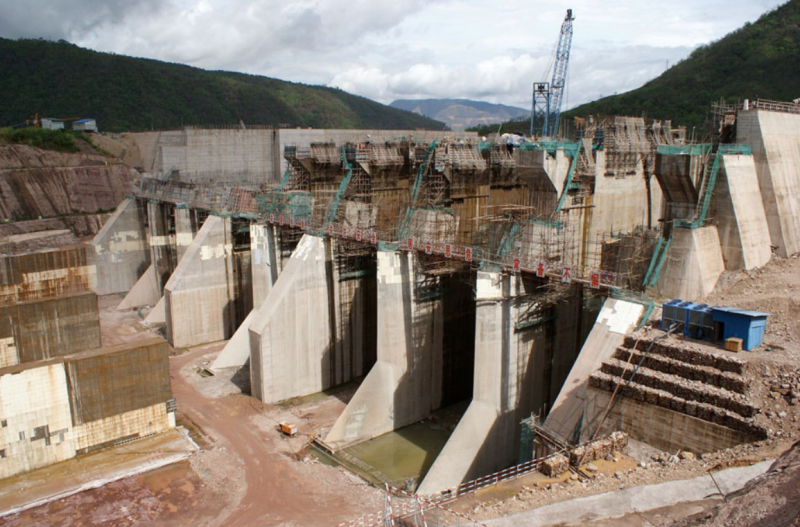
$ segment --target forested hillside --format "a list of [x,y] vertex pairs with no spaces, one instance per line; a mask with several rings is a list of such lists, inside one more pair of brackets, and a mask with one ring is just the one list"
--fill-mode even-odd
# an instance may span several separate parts
[[186,125],[204,125],[237,124],[240,117],[247,124],[297,127],[389,129],[442,129],[444,124],[426,117],[397,109],[332,88],[299,84],[266,77],[219,71],[208,71],[183,65],[97,52],[62,41],[0,39],[0,126],[8,126],[33,118],[34,114],[55,118],[94,117],[101,131],[133,131],[176,128]]

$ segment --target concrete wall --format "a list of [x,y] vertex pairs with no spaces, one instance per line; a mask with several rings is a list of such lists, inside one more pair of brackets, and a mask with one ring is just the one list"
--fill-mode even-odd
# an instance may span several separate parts
[[364,441],[421,420],[441,405],[442,397],[442,358],[443,316],[441,299],[424,299],[418,296],[416,285],[418,269],[415,255],[407,252],[379,251],[377,269],[378,276],[377,303],[377,361],[327,436],[325,441],[339,448]]
[[167,406],[164,402],[104,418],[98,420],[76,425],[73,430],[73,445],[77,454],[82,454],[113,445],[119,441],[152,435],[176,427],[176,421],[175,412],[167,412]]
[[215,216],[209,216],[169,279],[164,291],[167,338],[174,347],[179,348],[227,339],[232,335],[237,323],[233,282],[233,250],[230,220]]
[[595,190],[592,200],[590,237],[589,241],[594,242],[598,233],[609,233],[612,229],[616,232],[627,232],[639,226],[658,225],[663,199],[662,190],[653,177],[650,187],[650,204],[648,204],[648,188],[641,164],[635,175],[620,177],[606,176],[606,153],[598,150],[596,162]]
[[[667,452],[674,452],[684,450],[699,454],[718,451],[749,441],[747,437],[730,429],[675,411],[619,396],[600,429],[601,435],[617,430],[625,431],[633,438]],[[589,387],[585,407],[586,425],[584,429],[593,431],[598,424],[608,405],[612,393]]]
[[150,264],[150,259],[143,205],[132,199],[125,199],[120,204],[111,218],[96,235],[89,245],[93,264],[96,268],[97,280],[94,290],[99,295],[103,295],[126,292],[132,288]]
[[93,290],[96,285],[96,271],[85,246],[75,246],[56,250],[11,256],[0,257],[0,304],[56,297],[61,295]]
[[755,160],[763,204],[769,226],[772,245],[776,247],[779,255],[786,256],[800,252],[800,114],[793,114],[756,109],[747,111],[740,111],[737,117],[737,141],[751,146],[753,156]]
[[175,426],[175,414],[166,404],[171,397],[167,344],[161,339],[149,339],[137,344],[83,352],[52,360],[48,363],[35,363],[0,369],[0,479],[9,476],[62,461],[81,453],[111,445],[117,442],[153,434]]
[[275,151],[274,147],[279,130],[254,130],[224,129],[214,130],[188,129],[183,131],[164,132],[159,140],[159,155],[156,170],[166,173],[173,169],[179,170],[181,181],[228,183],[257,186],[269,181],[268,177],[274,170],[276,156],[282,156],[282,150]]
[[724,265],[717,226],[707,226],[702,228],[692,229],[675,228],[657,284],[658,294],[668,298],[678,298],[688,301],[701,300],[711,293],[724,269]]
[[54,364],[19,372],[6,374],[0,372],[0,445],[0,479],[65,460],[76,455],[72,440],[72,426],[67,381],[63,364]]
[[[253,187],[278,181],[287,168],[287,163],[283,156],[284,146],[309,147],[312,142],[366,142],[369,136],[374,143],[406,138],[422,142],[431,142],[434,138],[449,137],[478,137],[474,132],[452,132],[314,129],[224,129],[212,130],[188,129],[160,133],[153,161],[153,171],[167,173],[174,168],[178,171],[180,180],[201,183],[226,183]],[[148,135],[143,141],[152,140]]]
[[4,367],[56,357],[99,347],[101,342],[97,301],[95,293],[85,292],[48,299],[23,302],[14,305],[0,306],[0,367]]
[[724,155],[722,159],[722,164],[712,198],[710,216],[714,219],[718,229],[723,258],[727,270],[753,269],[765,265],[771,259],[770,237],[768,223],[764,211],[753,157],[746,155]]

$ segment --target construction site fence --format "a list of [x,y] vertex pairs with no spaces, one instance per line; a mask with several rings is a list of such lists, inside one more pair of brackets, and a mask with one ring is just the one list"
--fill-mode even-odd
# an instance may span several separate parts
[[[387,487],[393,494],[408,499],[392,505],[393,517],[398,518],[419,513],[421,505],[423,511],[440,507],[455,500],[460,497],[474,493],[482,489],[538,471],[544,461],[558,455],[562,455],[564,451],[558,451],[545,456],[522,463],[488,475],[483,476],[435,494],[426,496],[418,496],[391,486]],[[335,525],[335,527],[381,527],[385,525],[386,516],[384,512],[377,512]],[[457,515],[455,511],[447,510]]]

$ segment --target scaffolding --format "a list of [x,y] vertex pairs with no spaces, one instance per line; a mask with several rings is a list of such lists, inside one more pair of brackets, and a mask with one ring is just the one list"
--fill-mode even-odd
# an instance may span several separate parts
[[318,142],[304,148],[287,144],[284,152],[287,168],[279,183],[269,188],[186,184],[172,177],[166,179],[140,178],[135,189],[137,196],[178,202],[189,207],[268,223],[285,232],[290,246],[305,232],[320,236],[330,236],[341,242],[343,256],[384,244],[435,258],[441,269],[456,273],[460,265],[485,266],[509,272],[534,274],[557,283],[563,280],[609,287],[646,280],[638,262],[635,270],[620,272],[631,261],[616,254],[628,252],[632,239],[619,240],[619,233],[590,240],[592,207],[598,152],[605,149],[619,174],[635,167],[641,175],[642,156],[653,155],[657,148],[681,149],[670,123],[655,122],[647,128],[641,118],[617,118],[579,123],[577,141],[541,141],[510,149],[505,145],[446,139],[429,142],[346,143]]

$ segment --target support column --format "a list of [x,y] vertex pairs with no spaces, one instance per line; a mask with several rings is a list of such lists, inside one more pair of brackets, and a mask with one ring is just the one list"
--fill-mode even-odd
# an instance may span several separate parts
[[168,340],[173,347],[178,348],[222,340],[230,337],[236,324],[235,294],[233,280],[233,250],[230,219],[209,215],[164,288],[164,302]]
[[[345,301],[341,277],[335,265],[331,240],[308,235],[304,235],[259,310],[254,314],[249,328],[251,388],[252,395],[263,401],[273,403],[294,397],[312,394],[349,381],[363,374],[368,339],[363,338],[365,311],[362,303]],[[366,284],[358,283],[375,277],[363,277],[352,286],[354,290],[368,289]],[[352,334],[340,331],[341,327],[351,328]]]
[[151,262],[154,268],[159,292],[163,294],[164,288],[177,263],[177,252],[175,244],[175,235],[169,215],[170,204],[160,202],[156,200],[150,200],[147,204],[148,221]]
[[477,278],[476,302],[475,371],[472,402],[443,449],[416,491],[420,494],[432,494],[458,485],[464,481],[505,468],[516,460],[519,446],[519,422],[533,411],[536,398],[534,387],[543,382],[542,373],[531,367],[536,356],[546,356],[553,348],[554,336],[545,321],[546,317],[541,317],[542,323],[530,323],[516,327],[517,320],[537,301],[529,296],[518,297],[523,291],[518,277],[480,271]]
[[278,278],[281,261],[278,248],[276,244],[275,225],[261,225],[253,223],[250,227],[251,241],[251,260],[253,308],[212,364],[211,369],[216,371],[224,368],[245,366],[251,354],[249,330],[256,315],[261,308]]
[[184,205],[178,205],[175,209],[175,234],[177,258],[178,263],[191,245],[195,235],[192,226],[191,210]]
[[418,292],[418,280],[415,254],[392,251],[378,251],[377,337],[378,341],[377,362],[327,436],[326,442],[338,448],[361,442],[424,419],[441,404],[443,315],[441,300]]
[[150,262],[150,256],[145,223],[146,218],[143,204],[133,199],[125,199],[118,207],[110,219],[95,236],[91,243],[93,264],[97,271],[97,284],[95,290],[96,295],[105,295],[129,291],[146,270]]

